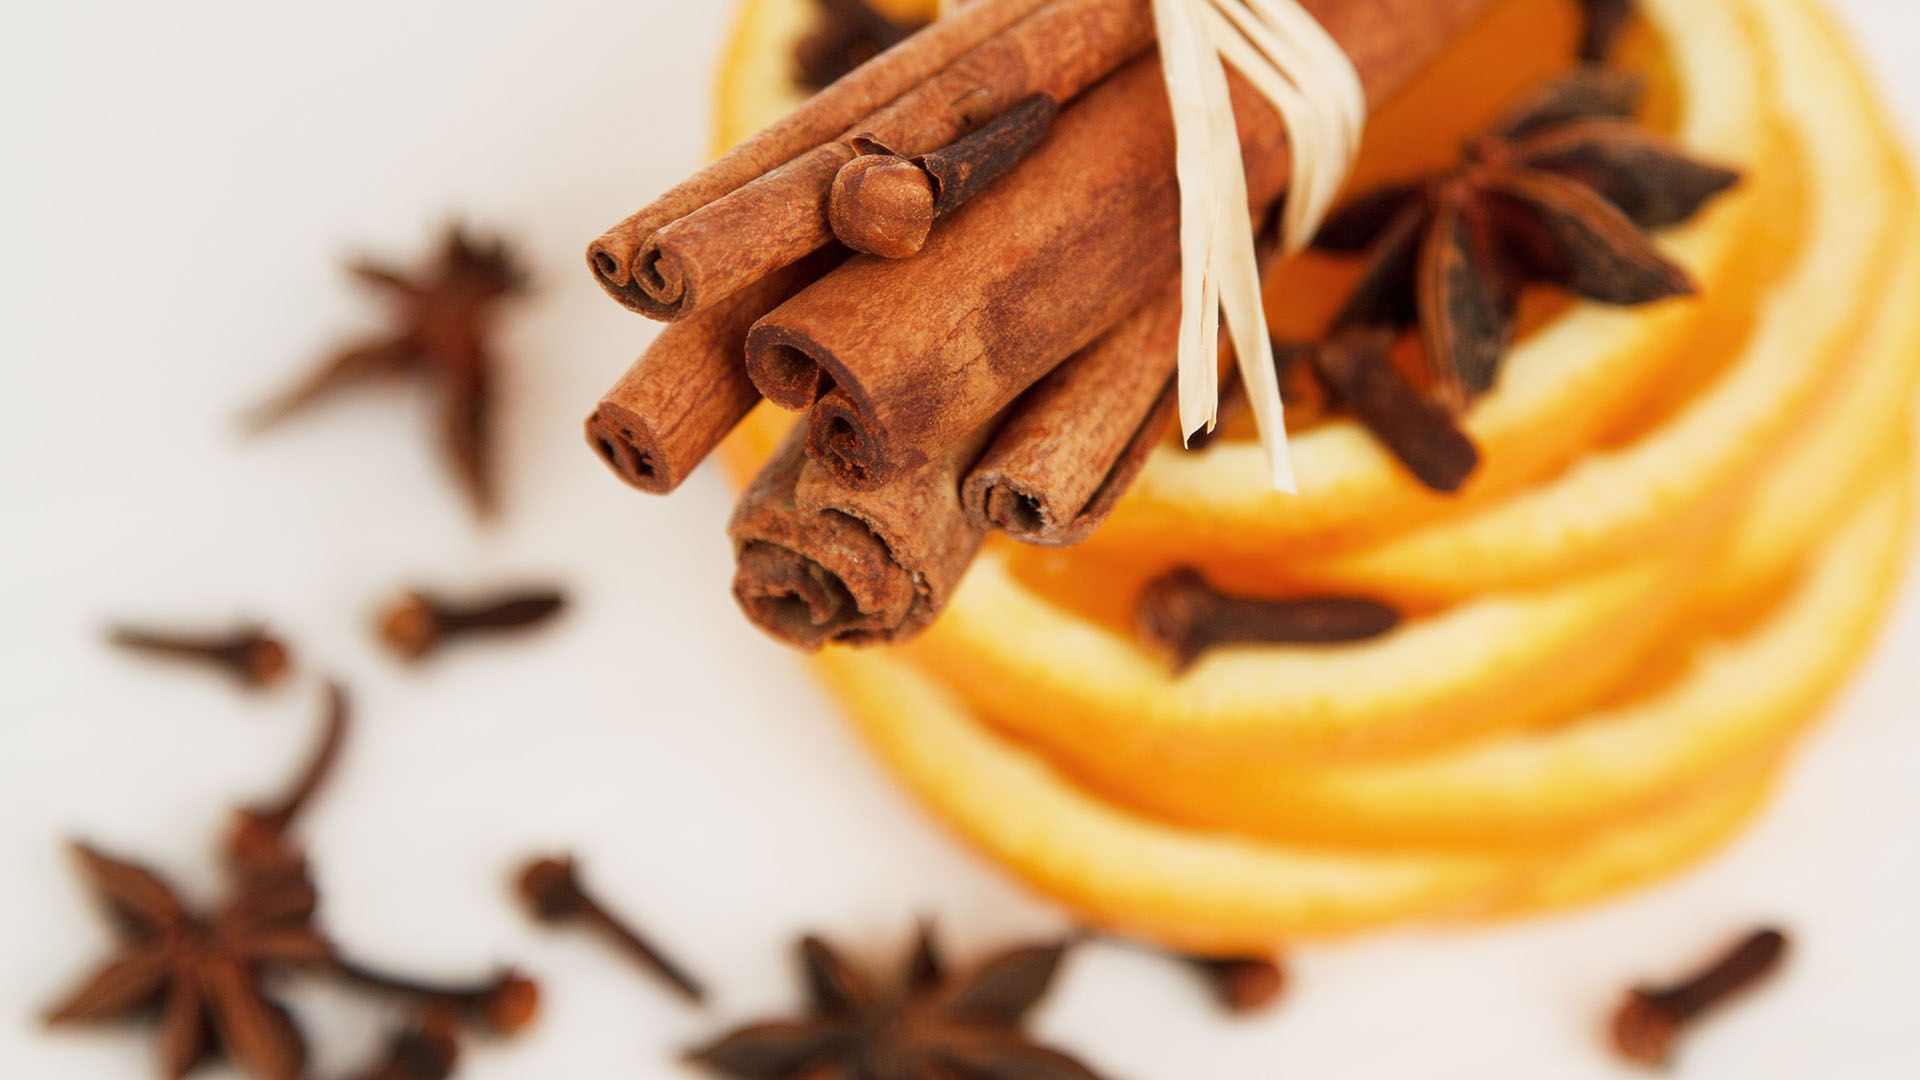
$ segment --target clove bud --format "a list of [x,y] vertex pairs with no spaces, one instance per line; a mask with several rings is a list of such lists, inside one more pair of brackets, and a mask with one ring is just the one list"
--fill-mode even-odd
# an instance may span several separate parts
[[445,1080],[452,1075],[460,1057],[454,1019],[443,1010],[429,1009],[392,1037],[385,1057],[373,1068],[359,1075],[359,1080]]
[[380,639],[400,658],[411,661],[425,657],[447,643],[463,637],[482,634],[521,631],[548,621],[565,607],[565,596],[557,589],[535,589],[498,595],[476,602],[456,602],[431,593],[412,590],[382,612],[377,623]]
[[976,131],[932,152],[912,157],[902,157],[870,135],[855,136],[851,144],[860,155],[841,168],[832,186],[828,216],[837,238],[852,249],[896,260],[918,253],[927,242],[933,222],[954,212],[1023,161],[1044,137],[1059,109],[1057,101],[1045,94],[1036,94],[1012,106]]
[[348,699],[339,683],[329,683],[326,688],[326,714],[321,737],[304,766],[284,794],[273,802],[244,808],[238,811],[227,841],[228,855],[240,866],[269,867],[286,862],[289,854],[287,835],[297,817],[311,802],[333,768],[345,739],[350,719]]
[[1619,1054],[1632,1063],[1656,1068],[1668,1064],[1678,1037],[1694,1021],[1737,994],[1753,986],[1777,969],[1788,947],[1785,935],[1777,929],[1765,928],[1752,933],[1694,977],[1663,988],[1636,987],[1630,991],[1612,1021],[1613,1042]]
[[570,855],[535,860],[523,869],[518,880],[519,890],[537,920],[550,924],[583,923],[601,934],[670,984],[683,996],[696,1003],[704,999],[703,986],[627,923],[614,915],[584,889],[578,878],[575,862]]
[[289,651],[284,644],[257,625],[244,626],[229,633],[216,635],[192,635],[123,625],[111,629],[108,640],[115,646],[153,656],[204,663],[224,671],[248,689],[262,689],[282,680],[291,668]]
[[1361,641],[1384,635],[1398,626],[1400,614],[1392,608],[1368,599],[1338,597],[1277,600],[1232,596],[1216,590],[1195,570],[1182,567],[1149,583],[1138,601],[1136,617],[1140,633],[1148,643],[1173,657],[1176,671],[1185,671],[1206,651],[1216,646],[1249,643],[1286,644],[1329,644]]
[[443,984],[397,976],[372,969],[337,955],[330,960],[333,970],[348,981],[372,990],[416,999],[429,1005],[434,1015],[468,1019],[497,1035],[513,1035],[527,1027],[538,1014],[540,999],[539,985],[512,967],[476,984]]
[[1274,959],[1252,956],[1230,957],[1207,957],[1195,956],[1187,959],[1207,982],[1219,1002],[1232,1013],[1244,1015],[1262,1010],[1279,998],[1287,983],[1285,971]]

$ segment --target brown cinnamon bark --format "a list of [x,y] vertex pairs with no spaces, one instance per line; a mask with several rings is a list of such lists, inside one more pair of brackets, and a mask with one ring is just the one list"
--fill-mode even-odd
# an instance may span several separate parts
[[833,247],[775,273],[700,315],[665,328],[641,357],[603,397],[585,424],[586,439],[607,465],[629,485],[651,494],[667,494],[677,488],[762,398],[743,368],[747,332],[756,320],[839,264],[846,252]]
[[[810,417],[810,452],[850,485],[876,486],[935,457],[1002,408],[1043,374],[1143,303],[1178,266],[1178,203],[1172,128],[1157,64],[1147,59],[1120,72],[1064,111],[1050,136],[1022,166],[950,219],[915,258],[893,262],[860,255],[762,320],[749,336],[749,373],[768,397],[785,406],[815,387],[825,391]],[[1308,5],[1354,60],[1373,102],[1401,87],[1492,0],[1309,0]],[[1272,201],[1285,183],[1288,162],[1281,118],[1236,75],[1229,73],[1251,200],[1258,207]]]
[[653,299],[633,281],[634,260],[649,236],[663,225],[691,213],[839,134],[878,108],[925,82],[960,56],[1052,0],[973,0],[949,17],[931,25],[831,85],[790,114],[747,140],[605,233],[588,247],[587,258],[596,278],[612,297],[631,309],[660,319],[672,310]]
[[1013,107],[981,129],[933,152],[906,158],[865,135],[852,141],[859,155],[840,170],[832,187],[829,217],[835,237],[853,250],[890,258],[906,258],[922,249],[936,219],[950,214],[1014,168],[1040,142],[1058,111],[1058,103],[1045,95],[1037,95]]
[[734,595],[751,620],[782,642],[812,650],[830,643],[865,645],[903,641],[925,630],[945,606],[986,534],[972,525],[958,502],[959,477],[987,434],[981,431],[944,457],[878,491],[858,492],[841,485],[805,457],[803,425],[798,424],[743,496],[729,525],[737,556]]
[[1021,397],[962,484],[962,503],[976,527],[1001,530],[1017,541],[1051,547],[1080,543],[1102,523],[1136,476],[1176,411],[1172,383],[1177,354],[1180,302],[1177,287],[1170,287],[1095,343],[1051,372]]
[[[851,139],[866,134],[903,156],[913,156],[944,146],[1032,95],[1043,93],[1064,102],[1149,46],[1153,36],[1147,0],[1056,0],[990,38],[936,74],[824,144],[662,226],[644,240],[632,259],[633,285],[647,298],[643,312],[663,319],[677,319],[712,304],[779,267],[794,262],[833,239],[829,213],[830,190],[838,171],[856,156]],[[787,399],[761,386],[776,403]]]

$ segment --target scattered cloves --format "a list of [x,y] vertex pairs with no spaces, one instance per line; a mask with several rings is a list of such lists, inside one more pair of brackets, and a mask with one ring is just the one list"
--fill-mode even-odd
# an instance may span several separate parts
[[228,839],[228,853],[236,864],[244,866],[267,866],[283,860],[287,850],[287,835],[298,815],[308,806],[336,763],[347,733],[350,717],[349,703],[343,687],[336,683],[329,683],[326,690],[326,717],[321,738],[305,765],[284,795],[273,802],[239,809]]
[[1193,956],[1185,958],[1207,983],[1221,1005],[1235,1015],[1244,1015],[1263,1010],[1277,1000],[1285,989],[1287,981],[1284,968],[1274,959],[1254,956],[1224,957]]
[[1218,591],[1195,570],[1181,567],[1149,583],[1138,601],[1136,616],[1140,633],[1149,644],[1172,656],[1176,671],[1184,671],[1209,649],[1217,646],[1248,643],[1283,644],[1327,644],[1356,642],[1381,636],[1398,627],[1399,615],[1395,609],[1368,599],[1337,597],[1278,600],[1233,596]]
[[1694,977],[1663,988],[1635,987],[1612,1019],[1612,1042],[1620,1055],[1634,1063],[1655,1068],[1669,1063],[1676,1040],[1690,1024],[1725,1001],[1758,983],[1777,969],[1788,945],[1785,935],[1777,929],[1765,928],[1753,932]]
[[115,646],[153,656],[204,663],[225,671],[247,689],[261,689],[279,683],[291,669],[290,654],[285,645],[258,625],[247,625],[225,634],[197,635],[122,625],[110,630],[109,640]]
[[622,948],[645,967],[672,985],[681,995],[698,1004],[705,996],[701,983],[674,962],[624,920],[616,916],[584,889],[578,877],[575,861],[570,855],[538,859],[524,867],[518,878],[519,891],[536,919],[549,924],[583,923]]
[[474,1022],[496,1035],[511,1036],[526,1028],[538,1014],[540,995],[538,984],[511,967],[488,979],[472,984],[447,984],[415,979],[378,971],[336,954],[330,961],[332,969],[346,981],[377,992],[395,994],[428,1003],[440,1015]]
[[429,1008],[391,1038],[385,1057],[371,1069],[359,1075],[358,1080],[444,1080],[452,1075],[459,1058],[456,1020],[447,1010]]
[[411,591],[382,612],[377,625],[380,638],[397,656],[410,661],[425,657],[450,641],[473,635],[519,631],[532,628],[556,616],[566,605],[565,595],[558,590],[543,588],[502,594],[474,602],[460,602],[422,591]]

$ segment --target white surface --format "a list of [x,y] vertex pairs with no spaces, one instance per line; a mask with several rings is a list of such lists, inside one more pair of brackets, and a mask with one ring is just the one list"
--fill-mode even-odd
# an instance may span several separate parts
[[[0,516],[5,532],[0,685],[0,1077],[124,1078],[150,1074],[145,1034],[46,1037],[32,1016],[103,951],[109,937],[69,874],[58,838],[78,834],[158,863],[197,891],[213,887],[212,837],[228,806],[272,787],[313,734],[318,669],[352,685],[363,721],[310,831],[333,932],[365,957],[431,974],[460,975],[513,959],[543,979],[547,1009],[534,1033],[472,1054],[464,1077],[680,1077],[676,1047],[795,1000],[784,943],[800,928],[820,929],[890,963],[917,912],[938,914],[956,955],[1061,927],[1063,919],[949,840],[879,773],[792,659],[745,627],[727,602],[726,493],[710,472],[669,502],[627,495],[581,445],[580,416],[653,329],[603,299],[580,265],[586,239],[697,163],[723,5],[685,0],[348,0],[327,4],[68,2],[11,6],[0,44],[0,192],[6,249],[0,268]],[[1919,726],[1920,604],[1912,587],[1874,662],[1817,735],[1762,825],[1704,871],[1599,911],[1494,930],[1398,934],[1297,952],[1288,1003],[1255,1022],[1226,1023],[1174,968],[1110,947],[1080,953],[1040,1018],[1040,1031],[1121,1079],[1628,1076],[1601,1052],[1597,1023],[1628,981],[1663,974],[1751,920],[1780,919],[1797,934],[1790,976],[1688,1045],[1683,1076],[1920,1076],[1912,1009],[1920,952]],[[543,287],[505,339],[505,522],[476,530],[444,481],[418,401],[371,396],[337,402],[272,438],[242,445],[232,414],[301,371],[322,345],[373,317],[336,268],[357,247],[410,259],[450,210],[509,228],[525,245]],[[466,584],[550,574],[575,587],[579,607],[552,634],[403,671],[375,652],[365,631],[370,607],[402,581]],[[683,1008],[606,951],[528,926],[501,885],[518,858],[549,846],[578,849],[595,883],[680,952],[718,991],[708,1012]],[[271,617],[300,650],[301,685],[254,701],[209,678],[110,656],[96,636],[108,616],[213,619],[242,612]],[[1843,3],[1908,118],[1920,117],[1920,6],[1901,0]],[[327,1078],[368,1054],[380,1019],[326,993],[301,995]]]

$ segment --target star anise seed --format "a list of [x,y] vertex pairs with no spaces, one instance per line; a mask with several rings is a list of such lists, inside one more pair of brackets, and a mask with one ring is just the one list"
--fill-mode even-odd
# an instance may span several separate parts
[[1428,403],[1395,367],[1389,355],[1391,332],[1356,328],[1313,346],[1280,346],[1280,356],[1302,359],[1323,385],[1332,403],[1346,408],[1429,489],[1447,494],[1458,490],[1479,466],[1479,451],[1447,412]]
[[1073,1058],[1031,1042],[1020,1029],[1024,1019],[1049,987],[1065,951],[1065,945],[1027,947],[1000,953],[963,980],[950,979],[935,947],[931,930],[924,925],[910,958],[893,986],[876,988],[820,939],[808,937],[800,945],[801,964],[807,989],[808,1012],[801,1020],[766,1022],[745,1026],[690,1054],[688,1059],[725,1076],[751,1080],[1096,1080],[1098,1076]]
[[366,260],[348,267],[351,275],[391,300],[393,329],[387,334],[337,352],[306,380],[252,412],[249,423],[257,430],[274,425],[341,389],[387,376],[415,375],[433,382],[440,396],[442,446],[475,510],[485,516],[493,509],[495,498],[490,457],[494,360],[489,348],[494,310],[502,299],[525,291],[525,277],[508,248],[497,240],[479,240],[460,225],[449,230],[435,263],[416,275]]

